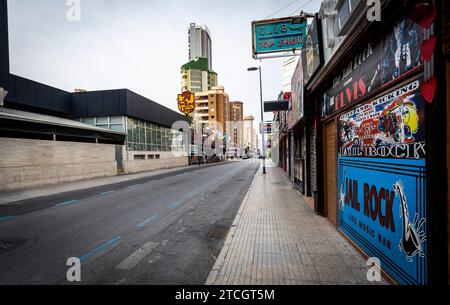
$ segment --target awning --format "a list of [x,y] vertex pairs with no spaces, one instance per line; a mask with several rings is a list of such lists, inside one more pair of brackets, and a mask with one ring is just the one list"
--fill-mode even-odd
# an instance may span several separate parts
[[93,141],[119,144],[124,145],[126,134],[122,132],[113,131],[89,125],[73,120],[57,117],[5,108],[0,108],[0,137],[5,136],[10,137],[16,135],[20,137],[28,135],[33,135],[33,139],[39,135],[55,135],[58,141],[58,136],[62,139],[73,139],[74,141],[89,142]]

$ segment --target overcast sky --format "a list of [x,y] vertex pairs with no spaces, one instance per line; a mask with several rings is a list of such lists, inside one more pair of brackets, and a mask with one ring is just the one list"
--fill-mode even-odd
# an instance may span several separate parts
[[[128,88],[133,91],[177,111],[176,97],[181,88],[180,66],[188,61],[188,27],[191,22],[206,24],[211,32],[213,44],[213,69],[218,73],[219,84],[224,86],[231,99],[244,102],[244,114],[260,118],[259,81],[257,73],[247,73],[247,67],[261,64],[251,57],[251,21],[265,18],[291,3],[291,5],[273,17],[291,16],[302,8],[309,12],[317,12],[320,6],[320,0],[204,0],[81,0],[81,22],[68,22],[66,16],[68,9],[67,0],[8,0],[10,43],[11,73],[69,91],[79,88],[93,90]],[[275,100],[282,88],[281,59],[272,59],[262,61],[263,72],[264,100]],[[272,119],[272,114],[267,114],[266,119]]]

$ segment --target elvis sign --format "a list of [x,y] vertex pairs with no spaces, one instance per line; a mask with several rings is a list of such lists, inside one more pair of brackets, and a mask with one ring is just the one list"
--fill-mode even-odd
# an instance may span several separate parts
[[371,42],[366,45],[364,49],[359,52],[334,79],[332,87],[327,90],[323,96],[322,109],[322,117],[326,118],[340,111],[349,105],[356,104],[361,101],[374,90],[387,86],[393,81],[397,79],[401,76],[417,68],[421,65],[421,56],[419,32],[421,31],[419,26],[404,16],[394,26],[383,39],[376,43]]

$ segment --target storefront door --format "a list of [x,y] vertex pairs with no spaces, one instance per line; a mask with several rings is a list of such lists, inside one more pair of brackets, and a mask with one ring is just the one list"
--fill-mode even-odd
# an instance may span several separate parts
[[338,203],[337,194],[338,194],[337,187],[337,130],[335,121],[331,121],[324,126],[324,151],[325,153],[324,158],[325,188],[326,192],[325,197],[325,203],[326,215],[333,224],[337,225],[337,201]]

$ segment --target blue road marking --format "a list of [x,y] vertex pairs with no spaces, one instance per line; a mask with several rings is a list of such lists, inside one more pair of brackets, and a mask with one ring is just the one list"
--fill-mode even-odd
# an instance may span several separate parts
[[138,185],[133,185],[128,187],[128,189],[136,189],[142,187],[142,184],[136,184]]
[[59,207],[64,206],[70,205],[75,203],[79,201],[77,200],[72,200],[68,201],[57,204],[55,205]]
[[159,214],[156,214],[151,217],[147,219],[138,225],[137,224],[136,229],[141,230],[147,226],[152,224],[158,220],[159,220],[160,216]]
[[83,262],[85,261],[96,254],[102,251],[108,247],[114,244],[123,238],[120,236],[118,236],[101,245],[93,250],[85,254],[81,257],[80,256],[80,261]]
[[168,204],[168,208],[172,210],[176,209],[182,205],[182,201],[180,200],[179,200],[175,202],[170,204],[169,206]]
[[15,217],[13,216],[5,216],[7,217],[2,217],[0,218],[0,222],[10,220]]
[[115,192],[113,191],[109,191],[105,192],[99,194],[102,196],[105,196],[110,194]]

